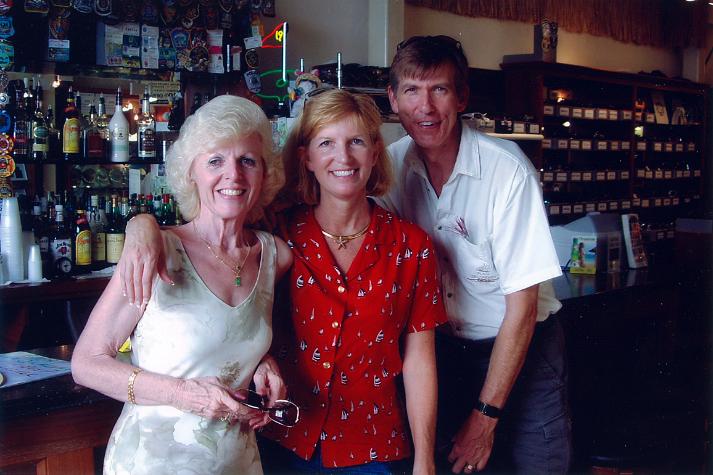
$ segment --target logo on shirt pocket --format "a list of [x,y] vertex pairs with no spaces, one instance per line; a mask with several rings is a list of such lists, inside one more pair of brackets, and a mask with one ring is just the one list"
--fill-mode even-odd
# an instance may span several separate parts
[[442,229],[449,231],[444,243],[449,249],[450,259],[459,279],[465,282],[485,284],[497,282],[499,278],[493,262],[490,240],[485,240],[474,243],[470,241],[472,237],[462,217],[454,216],[449,216]]

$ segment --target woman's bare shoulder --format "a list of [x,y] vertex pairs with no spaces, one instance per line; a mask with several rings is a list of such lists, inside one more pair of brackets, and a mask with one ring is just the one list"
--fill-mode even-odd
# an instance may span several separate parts
[[278,236],[274,236],[275,241],[277,258],[277,278],[279,279],[291,266],[293,262],[293,256],[292,252],[290,248],[283,239]]

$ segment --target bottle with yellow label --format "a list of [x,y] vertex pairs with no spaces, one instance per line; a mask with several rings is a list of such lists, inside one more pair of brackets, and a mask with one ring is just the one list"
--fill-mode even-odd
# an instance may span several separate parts
[[76,222],[73,239],[73,254],[74,268],[77,273],[88,272],[91,270],[92,260],[92,236],[86,215],[85,210],[77,210]]
[[81,130],[79,112],[75,105],[74,94],[70,85],[67,98],[67,105],[64,111],[65,119],[62,136],[62,143],[64,156],[65,160],[72,160],[79,157],[80,149],[80,136]]

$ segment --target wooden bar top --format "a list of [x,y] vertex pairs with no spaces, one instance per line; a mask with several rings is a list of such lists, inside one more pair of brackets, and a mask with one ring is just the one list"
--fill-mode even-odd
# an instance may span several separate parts
[[79,279],[73,278],[61,280],[53,280],[49,282],[33,283],[12,284],[5,286],[0,286],[0,301],[4,304],[21,304],[43,302],[57,300],[77,299],[94,297],[98,298],[101,294],[109,281],[110,277],[93,277]]

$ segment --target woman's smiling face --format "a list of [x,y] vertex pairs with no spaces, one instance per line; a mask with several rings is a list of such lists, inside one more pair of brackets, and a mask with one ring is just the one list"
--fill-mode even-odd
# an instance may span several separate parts
[[257,203],[261,192],[265,171],[262,155],[263,145],[261,136],[256,132],[247,136],[228,140],[220,143],[212,149],[200,154],[194,159],[190,173],[198,191],[202,211],[207,211],[223,219],[244,218]]
[[340,199],[349,199],[366,196],[366,186],[377,158],[377,151],[370,136],[354,117],[346,117],[339,121],[325,126],[317,130],[307,146],[300,148],[301,159],[305,160],[306,168],[314,174],[320,186],[320,197],[330,196]]

